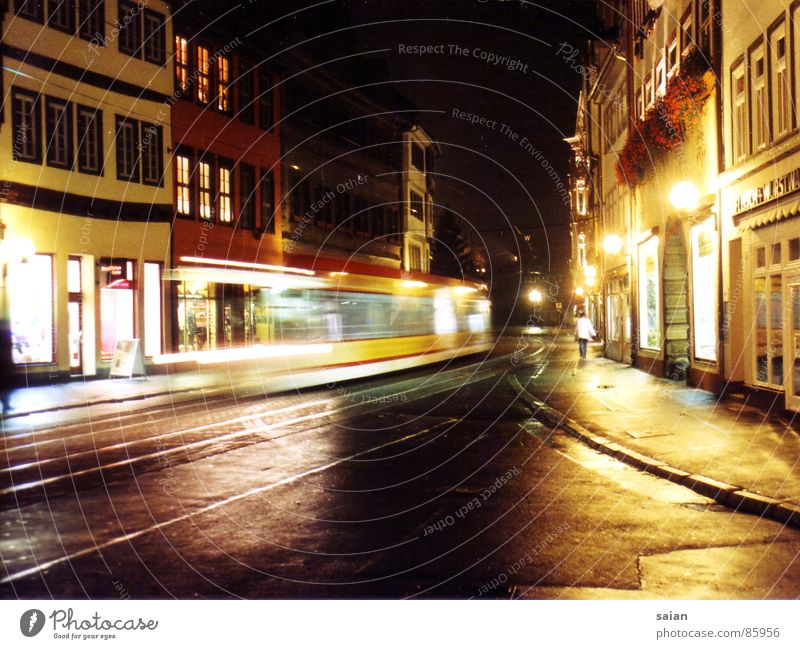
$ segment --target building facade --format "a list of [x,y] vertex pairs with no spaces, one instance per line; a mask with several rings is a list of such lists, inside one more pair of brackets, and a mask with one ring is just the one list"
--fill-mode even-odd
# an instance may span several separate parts
[[800,2],[744,4],[726,0],[722,1],[722,57],[724,169],[719,181],[720,211],[723,233],[722,259],[724,319],[722,325],[725,377],[733,390],[739,385],[767,406],[782,405],[791,410],[800,410],[800,207],[800,134],[796,107],[800,92]]
[[4,226],[3,259],[3,308],[12,328],[13,358],[20,373],[53,379],[107,372],[118,341],[137,339],[146,357],[162,353],[167,320],[161,276],[169,259],[172,173],[164,158],[171,145],[168,106],[172,91],[172,33],[167,3],[157,0],[144,4],[125,1],[49,2],[17,0],[3,3],[2,81],[4,98],[0,136],[0,220]]
[[175,149],[171,159],[174,180],[174,224],[172,230],[172,265],[169,284],[173,314],[172,352],[201,352],[274,342],[275,338],[275,298],[272,290],[281,280],[283,256],[281,245],[282,216],[279,209],[282,172],[280,161],[280,83],[278,75],[237,37],[227,37],[208,29],[195,36],[192,28],[199,23],[189,7],[175,19],[174,97],[172,104],[172,137]]

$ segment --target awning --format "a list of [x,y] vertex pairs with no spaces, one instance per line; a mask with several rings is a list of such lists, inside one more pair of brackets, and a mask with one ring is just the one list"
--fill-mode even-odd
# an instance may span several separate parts
[[768,206],[758,208],[734,217],[734,223],[739,227],[746,230],[752,230],[778,222],[800,214],[800,196],[786,200],[778,200],[769,204]]

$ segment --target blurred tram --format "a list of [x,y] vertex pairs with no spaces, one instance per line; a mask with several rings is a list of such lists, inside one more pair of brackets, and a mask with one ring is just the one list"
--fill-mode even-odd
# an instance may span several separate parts
[[[256,361],[261,373],[307,375],[306,379],[294,381],[293,386],[354,378],[404,369],[487,351],[491,348],[490,306],[484,285],[428,275],[415,275],[413,279],[361,275],[347,272],[319,271],[241,262],[182,257],[184,264],[167,272],[174,285],[173,296],[177,296],[177,351],[153,357],[156,364],[212,366]],[[319,370],[336,370],[324,374]]]

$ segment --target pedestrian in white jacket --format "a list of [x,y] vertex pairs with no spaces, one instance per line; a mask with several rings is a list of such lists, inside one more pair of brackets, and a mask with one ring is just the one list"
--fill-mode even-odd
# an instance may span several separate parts
[[589,340],[596,336],[596,332],[590,319],[584,313],[580,311],[576,326],[576,335],[579,345],[579,350],[581,359],[585,359],[587,354],[587,346]]

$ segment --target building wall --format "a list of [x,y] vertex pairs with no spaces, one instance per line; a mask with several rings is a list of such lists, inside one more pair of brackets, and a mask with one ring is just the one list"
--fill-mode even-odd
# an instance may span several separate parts
[[[73,15],[75,30],[68,34],[38,22],[14,15],[13,1],[3,17],[4,38],[3,85],[6,95],[0,132],[0,218],[6,224],[5,245],[8,276],[2,291],[14,330],[15,358],[27,374],[58,377],[71,373],[92,374],[109,370],[110,355],[100,351],[112,349],[117,336],[136,337],[149,354],[161,352],[163,343],[161,284],[148,274],[148,300],[145,295],[145,262],[157,263],[161,269],[169,260],[169,228],[172,174],[164,159],[170,145],[168,100],[172,91],[172,78],[166,63],[171,57],[171,31],[167,4],[158,0],[147,3],[148,16],[155,12],[163,19],[163,64],[146,61],[141,49],[137,57],[120,51],[120,36],[112,26],[118,23],[118,2],[104,2],[105,45],[95,38],[78,36],[79,15]],[[48,118],[50,103],[69,101],[68,145],[62,148],[73,156],[64,169],[55,166],[49,157],[48,144],[53,142]],[[84,172],[79,165],[81,148],[87,141],[83,122],[78,122],[78,107],[102,119],[102,146],[98,153],[101,171]],[[148,149],[132,148],[138,172],[133,180],[118,177],[117,119],[128,119],[138,144]],[[23,160],[28,141],[22,130],[15,129],[25,118],[15,117],[16,95],[38,98],[36,122],[38,161]],[[81,290],[70,293],[68,283],[68,259],[72,256],[81,263]],[[33,306],[26,294],[23,275],[36,277],[39,302]],[[147,168],[157,180],[149,184],[142,182],[146,150],[158,156]],[[48,282],[51,288],[52,322],[42,322],[39,315],[47,310]],[[81,311],[82,327],[70,326],[69,313]],[[79,349],[83,367],[70,366],[70,356]],[[49,274],[42,264],[45,257],[51,259]],[[32,354],[30,344],[37,337],[38,351]],[[52,356],[44,352],[49,338]],[[129,263],[133,276],[125,281]],[[161,135],[148,134],[154,126]],[[125,271],[114,274],[121,263]],[[143,22],[133,21],[143,31]]]
[[[783,402],[791,410],[800,410],[800,368],[796,359],[800,344],[800,221],[800,140],[796,103],[800,93],[798,69],[800,65],[800,3],[762,3],[749,6],[726,0],[722,2],[723,30],[723,51],[722,66],[725,169],[720,179],[720,205],[725,244],[723,250],[726,378],[734,384],[743,384],[770,405]],[[762,111],[758,91],[763,86],[766,100]],[[784,69],[789,73],[783,82],[778,73]],[[765,127],[763,143],[760,127]],[[763,54],[763,68],[758,64]]]

